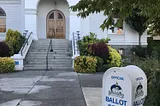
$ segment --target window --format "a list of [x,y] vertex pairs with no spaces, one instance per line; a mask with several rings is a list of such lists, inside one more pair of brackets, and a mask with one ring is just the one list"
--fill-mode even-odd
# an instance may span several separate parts
[[2,8],[0,8],[0,33],[6,32],[6,14]]
[[51,15],[50,13],[49,19],[54,19],[54,11]]
[[124,34],[123,23],[123,21],[119,27],[114,27],[114,23],[115,25],[116,23],[118,19],[119,18],[114,18],[113,23],[112,27],[111,25],[110,28],[108,30],[108,34]]
[[59,12],[58,15],[58,19],[63,19],[63,17]]

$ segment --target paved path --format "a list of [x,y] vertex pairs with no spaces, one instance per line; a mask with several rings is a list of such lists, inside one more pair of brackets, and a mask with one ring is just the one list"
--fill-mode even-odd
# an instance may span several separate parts
[[72,72],[60,71],[33,71],[24,71],[22,72],[18,72],[10,74],[1,74],[0,77],[0,106],[86,106],[85,103],[84,97],[82,91],[77,73],[70,71]]
[[101,93],[102,89],[102,78],[104,73],[97,73],[93,74],[77,74],[79,75],[80,83],[82,87],[83,92],[87,105],[88,106],[102,106],[102,91]]

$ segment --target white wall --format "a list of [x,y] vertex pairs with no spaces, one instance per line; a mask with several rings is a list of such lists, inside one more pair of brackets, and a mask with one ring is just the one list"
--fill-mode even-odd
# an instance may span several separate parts
[[[82,19],[81,20],[81,36],[84,36],[89,34],[89,32],[92,32],[97,34],[98,36],[98,38],[105,38],[109,37],[111,40],[109,44],[112,45],[137,45],[139,44],[139,40],[138,40],[139,38],[138,33],[132,29],[124,22],[124,34],[119,35],[117,34],[108,34],[107,30],[103,31],[102,32],[102,28],[101,30],[100,27],[103,22],[107,17],[103,15],[103,12],[96,14],[92,14],[87,17],[88,18]],[[143,45],[147,45],[147,32],[146,32],[142,35],[141,44]]]
[[37,36],[37,18],[36,11],[34,10],[25,10],[25,29],[30,30],[28,31],[33,32],[33,37],[34,39],[38,39]]
[[[67,18],[68,22],[66,23],[71,24],[65,28],[68,28],[68,35],[70,35],[69,38],[71,40],[73,31],[74,32],[79,31],[81,32],[81,36],[85,36],[86,35],[90,33],[88,32],[93,32],[97,34],[98,36],[98,38],[103,38],[110,37],[111,39],[110,44],[113,45],[138,45],[138,33],[131,29],[128,25],[124,24],[124,31],[125,33],[121,35],[111,34],[113,35],[109,34],[108,33],[106,29],[104,32],[99,28],[100,26],[103,22],[106,17],[102,15],[104,14],[103,13],[97,14],[92,14],[88,17],[85,19],[84,19],[77,17],[77,12],[73,12],[70,9],[69,12],[70,12],[69,15],[70,15],[68,19]],[[45,22],[44,17],[42,17],[38,20],[44,20],[43,23],[39,23],[39,25],[35,20],[36,20],[37,10],[38,5],[41,0],[25,0],[25,9],[27,14],[26,15],[26,28],[30,28],[30,29],[35,31],[34,35],[36,36],[37,34],[37,30],[36,32],[37,26],[37,24],[38,24],[38,26],[43,25],[44,25],[46,21]],[[146,31],[142,37],[142,45],[147,45],[147,34]],[[81,0],[65,0],[68,2],[69,6],[75,5],[76,3],[80,1]],[[43,5],[39,12],[43,14],[44,15],[48,14],[48,12],[44,13],[44,8]],[[47,8],[51,10],[51,4],[49,4]],[[46,2],[45,5],[48,1],[49,0],[44,0],[42,1]],[[64,0],[57,0],[58,2],[62,2]],[[45,27],[41,28],[38,29],[46,29]],[[43,35],[45,33],[46,31],[43,31]],[[69,9],[64,10],[65,11]],[[42,8],[42,12],[41,10]],[[47,11],[46,9],[45,11]]]
[[64,14],[65,18],[66,26],[65,25],[66,30],[65,28],[66,34],[65,32],[66,38],[67,39],[69,39],[69,11],[68,9],[69,7],[66,1],[67,0],[63,0],[57,1],[57,6],[54,5],[54,1],[52,0],[41,0],[39,3],[39,5],[37,11],[38,16],[37,17],[37,30],[38,38],[46,39],[46,27],[47,23],[46,22],[46,18],[49,12],[53,10],[59,10]]
[[[129,25],[125,24],[125,45],[139,45],[139,36],[137,32],[135,30],[131,29]],[[147,32],[144,32],[144,33],[141,38],[141,44],[143,45],[147,45]]]
[[[8,1],[4,0],[0,0],[0,6],[6,13],[6,28],[9,29],[9,28],[15,30],[19,30],[17,31],[23,32],[24,28],[22,25],[22,11],[21,11],[22,9],[21,4],[21,0],[6,0]],[[3,39],[5,39],[6,33],[0,33],[0,37],[1,41]]]
[[100,38],[106,38],[107,36],[107,30],[102,31],[102,29],[100,27],[103,22],[106,18],[103,14],[103,12],[102,12],[98,14],[92,14],[87,17],[84,19],[81,18],[81,32],[82,36],[86,36],[87,35],[91,32],[96,33],[98,38],[102,39]]
[[77,17],[77,13],[75,12],[70,12],[70,33],[69,40],[72,40],[73,34],[74,33],[76,33],[76,31],[81,31],[80,28],[81,30],[81,25],[80,27],[81,23],[80,22],[81,18]]

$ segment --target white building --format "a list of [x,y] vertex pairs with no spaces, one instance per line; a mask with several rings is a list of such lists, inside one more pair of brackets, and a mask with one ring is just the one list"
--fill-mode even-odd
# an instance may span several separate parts
[[[18,31],[22,32],[26,29],[33,32],[34,38],[34,39],[38,40],[39,39],[46,39],[52,37],[52,36],[57,39],[67,39],[71,40],[73,32],[80,31],[82,37],[90,33],[88,32],[92,32],[97,34],[99,38],[104,38],[108,37],[111,38],[110,44],[112,45],[121,46],[125,46],[138,45],[138,33],[133,30],[127,25],[124,23],[121,28],[122,29],[118,31],[116,27],[114,31],[109,30],[105,30],[104,32],[99,28],[100,26],[103,22],[106,17],[101,13],[99,14],[92,14],[88,17],[85,19],[78,17],[76,12],[72,12],[69,8],[71,6],[76,4],[79,0],[0,0],[0,38],[1,40],[5,38],[7,29],[20,30]],[[142,45],[147,45],[147,34],[146,31],[142,37]]]

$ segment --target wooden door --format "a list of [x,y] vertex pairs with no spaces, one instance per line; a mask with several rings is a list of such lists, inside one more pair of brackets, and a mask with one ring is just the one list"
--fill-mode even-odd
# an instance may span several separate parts
[[63,39],[65,39],[65,19],[63,13],[57,10],[53,10],[55,11],[52,11],[48,14],[47,19],[47,38]]

